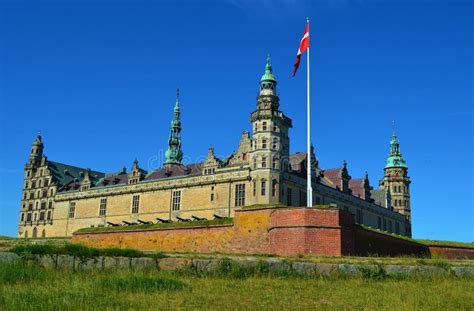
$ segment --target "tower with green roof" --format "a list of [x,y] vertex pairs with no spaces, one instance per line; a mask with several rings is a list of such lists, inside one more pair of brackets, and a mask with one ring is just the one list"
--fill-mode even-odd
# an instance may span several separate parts
[[168,148],[165,154],[165,166],[179,165],[182,163],[183,153],[181,149],[181,129],[180,112],[179,93],[179,89],[177,89],[177,93],[175,106],[173,112],[173,118],[171,122],[169,139],[168,142]]
[[[253,129],[249,157],[251,172],[252,186],[250,200],[247,204],[275,204],[281,202],[282,188],[282,177],[288,164],[289,152],[289,141],[288,132],[292,125],[291,119],[285,116],[279,109],[279,98],[277,94],[277,80],[273,72],[271,61],[268,55],[263,74],[259,82],[259,94],[257,98],[256,110],[251,113],[250,119]],[[296,193],[293,197],[297,197]]]
[[411,181],[408,175],[408,166],[400,151],[400,143],[395,132],[393,132],[391,141],[390,142],[390,150],[388,158],[387,158],[384,170],[384,176],[382,180],[380,180],[380,188],[390,192],[391,201],[391,205],[395,211],[405,215],[410,222],[411,218],[410,189],[409,188]]

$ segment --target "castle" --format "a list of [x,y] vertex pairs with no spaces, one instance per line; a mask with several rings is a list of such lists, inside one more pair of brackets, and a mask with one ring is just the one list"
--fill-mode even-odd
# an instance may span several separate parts
[[44,146],[40,134],[34,141],[28,161],[24,169],[24,184],[18,231],[18,237],[59,237],[70,236],[78,229],[89,227],[116,226],[122,224],[148,223],[157,221],[185,221],[193,219],[220,217],[233,217],[235,210],[252,205],[306,206],[306,169],[312,169],[313,204],[318,205],[328,205],[350,211],[357,223],[400,235],[411,236],[410,199],[408,167],[400,152],[398,139],[394,133],[390,142],[390,151],[378,189],[374,190],[366,173],[363,178],[351,179],[345,160],[339,168],[322,169],[312,150],[309,161],[306,153],[290,153],[289,131],[293,121],[282,112],[276,90],[277,82],[268,58],[260,84],[260,92],[257,98],[256,110],[251,113],[252,133],[242,132],[238,149],[225,159],[216,158],[212,146],[208,151],[207,159],[203,163],[182,164],[180,106],[178,94],[174,108],[164,166],[158,170],[147,171],[141,168],[136,159],[129,172],[125,169],[110,174],[51,161],[44,154]]

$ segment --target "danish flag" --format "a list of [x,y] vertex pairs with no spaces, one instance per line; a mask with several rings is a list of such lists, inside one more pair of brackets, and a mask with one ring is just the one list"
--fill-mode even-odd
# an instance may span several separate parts
[[309,23],[307,23],[305,29],[303,36],[301,40],[299,48],[297,54],[296,60],[294,66],[293,77],[295,76],[299,66],[301,58],[301,54],[305,52],[308,49],[309,45]]

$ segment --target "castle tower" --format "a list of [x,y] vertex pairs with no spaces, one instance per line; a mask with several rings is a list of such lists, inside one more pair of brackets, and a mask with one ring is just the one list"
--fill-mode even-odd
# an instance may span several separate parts
[[382,180],[380,180],[380,188],[389,191],[391,198],[391,205],[394,210],[402,214],[406,215],[408,220],[411,220],[411,214],[410,195],[409,186],[411,182],[410,178],[408,176],[408,167],[404,158],[403,158],[399,148],[400,143],[394,131],[390,143],[390,152],[384,170],[384,176]]
[[180,136],[181,130],[180,114],[179,97],[179,89],[177,89],[177,94],[176,101],[173,114],[173,119],[171,122],[170,130],[170,134],[168,144],[169,145],[167,150],[165,153],[165,166],[180,165],[183,157],[183,153],[181,149],[181,134]]
[[32,145],[31,154],[30,152],[29,158],[28,165],[32,167],[37,165],[40,164],[43,154],[43,152],[44,146],[42,142],[42,138],[40,134],[38,134],[35,140]]
[[289,156],[289,142],[288,131],[292,126],[292,121],[279,110],[279,98],[276,91],[277,81],[272,71],[272,67],[270,57],[268,57],[264,73],[261,78],[260,83],[260,90],[257,100],[257,110],[251,113],[250,122],[251,120],[253,130],[252,141],[252,146],[249,159],[250,163],[253,187],[252,192],[251,201],[257,204],[272,204],[280,202],[280,179],[282,172],[288,168]]

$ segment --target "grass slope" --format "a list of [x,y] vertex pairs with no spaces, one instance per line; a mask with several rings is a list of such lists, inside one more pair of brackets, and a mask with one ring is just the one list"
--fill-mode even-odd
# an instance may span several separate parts
[[120,271],[115,272],[85,271],[80,272],[44,270],[35,266],[29,266],[0,264],[0,310],[71,310],[114,309],[167,310],[171,309],[202,310],[327,310],[423,310],[472,310],[474,306],[474,282],[470,279],[449,277],[437,278],[424,277],[403,279],[382,279],[367,277],[346,278],[342,277],[326,278],[311,278],[288,276],[255,276],[239,277],[231,274],[207,276],[198,275],[189,271],[175,272],[152,271],[148,272]]

